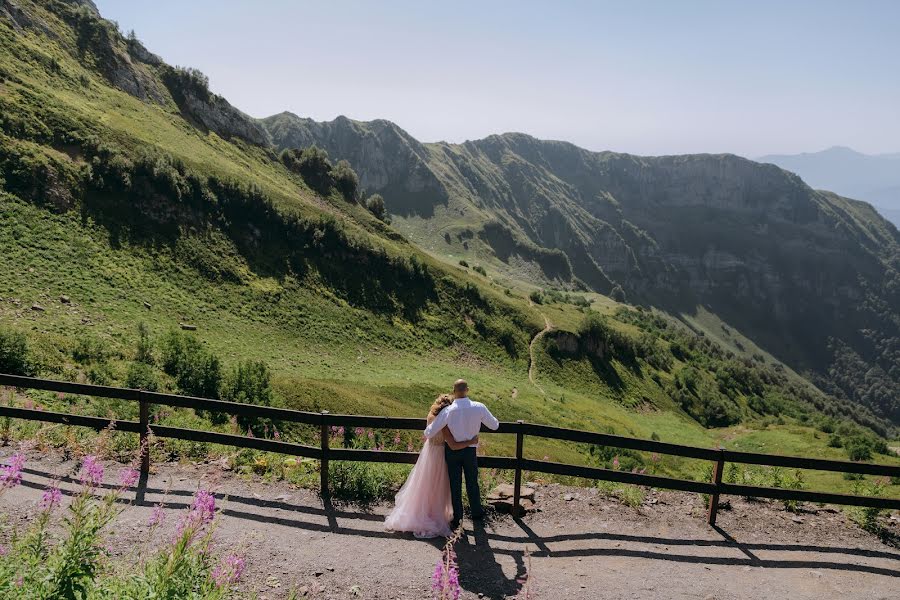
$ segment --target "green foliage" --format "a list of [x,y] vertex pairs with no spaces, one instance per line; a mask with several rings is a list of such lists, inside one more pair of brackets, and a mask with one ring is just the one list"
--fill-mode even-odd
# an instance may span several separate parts
[[[271,386],[270,373],[266,364],[260,361],[241,361],[225,376],[221,390],[221,399],[229,401],[260,406],[268,406],[272,405],[273,392]],[[237,419],[242,428],[252,427],[259,424],[258,420],[238,414]]]
[[145,323],[141,322],[138,326],[138,338],[135,356],[135,361],[149,365],[155,364],[152,341],[149,334],[149,329]]
[[339,461],[330,461],[329,466],[329,478],[331,495],[336,499],[355,502],[365,505],[391,498],[405,479],[409,469],[400,465]]
[[125,387],[133,389],[155,392],[160,391],[160,381],[154,368],[146,363],[134,361],[130,364],[128,370],[125,382]]
[[202,345],[196,338],[181,332],[172,330],[163,341],[162,356],[162,367],[164,371],[175,379],[180,391],[185,394],[205,398],[218,399],[222,377],[219,359]]
[[26,337],[21,333],[0,326],[0,372],[14,375],[31,376],[36,372],[35,366],[32,362]]
[[97,363],[104,363],[111,357],[106,343],[92,336],[86,334],[77,338],[75,347],[72,352],[72,355],[75,360],[86,365]]
[[544,299],[543,295],[540,291],[536,290],[529,293],[529,299],[535,304],[540,305],[544,303]]
[[485,268],[480,265],[476,265],[472,267],[473,271],[478,273],[482,275],[483,276],[487,276],[487,272]]
[[315,146],[312,146],[301,150],[297,149],[287,149],[281,152],[280,158],[283,164],[290,170],[300,175],[306,184],[312,189],[322,195],[328,195],[334,185],[332,171],[333,167],[326,151]]
[[386,222],[388,217],[384,199],[381,195],[376,193],[368,197],[365,204],[367,209],[378,219]]
[[872,459],[873,453],[873,449],[871,441],[865,437],[861,436],[854,436],[846,441],[844,445],[848,458],[852,461],[868,461]]
[[[878,519],[883,513],[883,509],[872,507],[853,507],[847,509],[851,517],[859,526],[868,531],[877,535],[882,533],[882,526]],[[860,478],[853,486],[853,494],[875,497],[880,497],[884,496],[889,481],[884,478],[880,478],[867,482],[864,478]]]
[[466,260],[463,260],[461,259],[458,264],[463,267],[465,268],[469,268],[470,265],[469,264]]
[[330,175],[334,185],[346,201],[353,203],[357,202],[359,191],[359,178],[347,160],[340,160],[331,170]]

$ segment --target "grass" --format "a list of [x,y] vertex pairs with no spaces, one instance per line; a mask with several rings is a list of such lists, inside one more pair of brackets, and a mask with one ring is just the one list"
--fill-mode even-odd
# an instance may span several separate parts
[[[528,382],[528,342],[548,318],[557,329],[575,333],[586,311],[569,303],[552,302],[532,307],[526,298],[536,287],[524,280],[528,265],[510,266],[493,259],[479,238],[468,239],[468,250],[454,235],[447,247],[441,231],[428,229],[417,248],[371,217],[364,208],[315,194],[264,149],[202,131],[183,120],[172,101],[151,105],[112,87],[64,48],[72,33],[48,13],[47,18],[61,33],[62,43],[50,42],[34,33],[18,34],[0,23],[0,42],[11,51],[0,54],[0,70],[16,77],[0,84],[0,104],[5,114],[43,132],[4,138],[77,174],[87,167],[79,150],[58,140],[92,135],[132,156],[156,150],[184,163],[191,173],[253,183],[280,213],[333,219],[347,236],[346,248],[362,245],[404,261],[417,260],[430,271],[438,297],[427,302],[416,318],[354,302],[316,268],[304,274],[255,264],[229,230],[215,223],[181,227],[174,243],[143,243],[117,238],[110,229],[73,210],[62,210],[0,191],[0,326],[25,333],[41,375],[122,385],[134,355],[138,323],[144,322],[155,342],[184,321],[198,327],[195,336],[229,368],[241,360],[264,360],[272,372],[276,403],[296,409],[422,417],[435,396],[461,376],[469,380],[475,398],[486,402],[500,419],[529,421],[707,447],[722,443],[732,447],[811,456],[840,455],[810,428],[794,422],[757,431],[745,425],[707,430],[678,407],[666,392],[673,373],[610,358],[600,373],[585,357],[558,358],[543,341],[536,347],[537,387]],[[15,395],[14,402],[38,401],[50,409],[130,417],[134,407],[104,401],[35,394],[30,399]],[[584,465],[594,461],[584,445],[528,438],[525,455]],[[256,473],[308,481],[309,468],[262,455],[238,453],[235,465]],[[12,437],[43,436],[49,445],[63,447],[88,441],[88,433],[17,423],[9,426]],[[583,294],[593,310],[609,317],[610,328],[632,338],[644,333],[641,325],[616,318],[620,304],[600,294]],[[233,450],[170,440],[157,449],[158,459],[233,455]],[[736,334],[726,335],[715,315],[700,312],[689,324],[717,335],[723,346],[758,350]],[[202,251],[204,257],[237,273],[233,280],[202,275],[192,258]],[[163,423],[201,428],[212,426],[191,411],[177,410],[163,417]],[[696,461],[665,459],[659,467],[666,474],[697,477]],[[515,441],[509,436],[485,436],[487,453],[511,455]],[[400,232],[420,232],[443,221],[417,221],[412,217],[394,221]],[[348,280],[374,276],[362,267],[336,259]],[[446,231],[461,231],[469,221],[454,217],[452,205],[436,210],[449,219]],[[497,323],[510,335],[513,352],[503,348],[486,328]],[[824,475],[809,482],[844,490],[850,483]],[[486,268],[486,276],[458,266],[460,257]],[[84,356],[80,348],[102,347],[103,360]],[[468,294],[478,296],[475,309],[461,307]],[[44,67],[49,56],[61,65],[55,74]],[[171,379],[160,375],[164,389],[176,389]],[[121,196],[116,202],[127,209],[131,198]],[[714,365],[699,365],[708,379]],[[313,432],[290,431],[299,440]],[[306,245],[310,240],[291,239],[288,244]],[[172,208],[171,199],[162,199],[161,207]]]

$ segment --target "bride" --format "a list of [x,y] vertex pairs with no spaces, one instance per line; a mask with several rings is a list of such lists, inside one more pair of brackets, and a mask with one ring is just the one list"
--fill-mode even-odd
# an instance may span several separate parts
[[[394,508],[385,520],[385,530],[396,532],[411,532],[418,538],[448,537],[452,534],[449,525],[453,515],[448,472],[444,455],[444,443],[455,450],[463,448],[477,442],[477,437],[471,440],[457,442],[446,427],[439,434],[425,442],[416,463],[404,484],[396,496]],[[453,403],[453,397],[449,394],[442,394],[435,401],[428,412],[427,423],[431,423],[443,409]]]

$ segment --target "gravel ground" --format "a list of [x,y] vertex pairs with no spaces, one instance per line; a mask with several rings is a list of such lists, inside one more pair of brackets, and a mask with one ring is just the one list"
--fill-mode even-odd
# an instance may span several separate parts
[[[466,521],[466,535],[457,547],[464,598],[515,598],[525,569],[526,548],[531,557],[531,576],[539,598],[592,599],[658,598],[753,599],[900,598],[900,552],[859,529],[836,509],[811,507],[797,515],[784,511],[779,504],[730,498],[731,509],[720,512],[717,530],[706,525],[698,497],[675,492],[650,492],[640,509],[629,508],[593,489],[537,485],[537,511],[518,521],[497,514],[480,527]],[[213,465],[172,465],[155,465],[143,503],[135,503],[132,492],[107,543],[114,555],[130,560],[154,545],[148,538],[147,522],[155,504],[165,499],[168,516],[156,540],[166,539],[197,487],[212,488],[223,498],[216,536],[221,547],[240,547],[247,555],[248,569],[240,588],[242,597],[285,598],[292,589],[313,598],[421,599],[430,597],[430,577],[443,544],[385,532],[381,526],[389,504],[366,509],[343,505],[326,512],[315,493],[285,484],[239,478]],[[51,480],[62,478],[63,493],[77,490],[77,484],[65,479],[78,465],[53,455],[31,454],[22,485],[0,496],[0,512],[6,516],[0,538],[7,538],[14,525],[23,526],[34,513],[42,490]],[[108,481],[120,466],[108,465]],[[898,531],[896,516],[890,528]]]

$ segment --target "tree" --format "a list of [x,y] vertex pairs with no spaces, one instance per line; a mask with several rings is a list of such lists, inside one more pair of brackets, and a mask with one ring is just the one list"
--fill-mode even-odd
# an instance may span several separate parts
[[299,173],[308,186],[322,195],[327,195],[330,191],[333,185],[332,170],[332,165],[329,159],[326,151],[315,146],[311,146],[303,150],[294,164],[294,170]]
[[342,195],[348,202],[354,203],[358,200],[359,183],[359,179],[356,173],[352,168],[349,162],[345,160],[340,160],[331,171],[331,177],[335,186]]
[[387,214],[384,200],[382,196],[376,193],[369,197],[366,202],[366,208],[378,219],[382,221],[386,221]]

